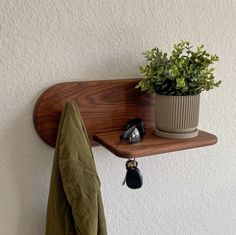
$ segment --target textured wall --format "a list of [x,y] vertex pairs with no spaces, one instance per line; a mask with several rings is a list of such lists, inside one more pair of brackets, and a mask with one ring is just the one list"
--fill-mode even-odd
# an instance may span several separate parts
[[200,127],[218,135],[220,141],[215,146],[140,159],[139,164],[144,176],[144,185],[141,190],[132,191],[121,185],[125,172],[124,161],[113,156],[101,147],[94,148],[97,167],[101,179],[103,197],[108,227],[110,235],[124,235],[205,234],[209,235],[226,234],[236,234],[236,168],[235,147],[236,137],[235,133],[236,123],[236,66],[236,0],[118,0],[87,1],[83,0],[1,0],[0,8],[0,153],[0,234],[11,235],[44,235],[46,207],[53,153],[53,149],[45,145],[37,136],[32,126],[32,111],[37,98],[44,88],[62,81],[124,78],[140,76],[136,67],[144,62],[141,52],[156,46],[167,50],[181,38],[189,40],[195,44],[204,43],[209,51],[220,55],[220,61],[216,67],[216,77],[223,80],[222,88],[203,94],[201,98],[201,106]]

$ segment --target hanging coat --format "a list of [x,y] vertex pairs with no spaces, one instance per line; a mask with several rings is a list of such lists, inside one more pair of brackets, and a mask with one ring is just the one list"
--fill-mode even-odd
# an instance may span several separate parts
[[58,130],[56,146],[52,171],[46,221],[46,235],[107,235],[105,218],[103,206],[100,189],[100,182],[98,177],[92,152],[90,147],[87,133],[78,108],[76,102],[67,102],[62,113]]

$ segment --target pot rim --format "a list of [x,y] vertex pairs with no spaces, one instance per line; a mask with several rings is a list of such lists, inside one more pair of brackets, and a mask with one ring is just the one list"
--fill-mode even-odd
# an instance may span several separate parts
[[172,97],[193,97],[200,96],[200,94],[192,95],[178,95],[180,96],[174,95],[167,95],[163,94],[155,93],[157,96],[161,96]]

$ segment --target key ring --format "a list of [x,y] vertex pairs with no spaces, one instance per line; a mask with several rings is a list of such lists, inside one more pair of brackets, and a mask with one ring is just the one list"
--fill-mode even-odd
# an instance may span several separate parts
[[126,167],[127,171],[128,169],[137,168],[138,164],[138,162],[134,159],[136,158],[129,158],[127,162],[126,163]]

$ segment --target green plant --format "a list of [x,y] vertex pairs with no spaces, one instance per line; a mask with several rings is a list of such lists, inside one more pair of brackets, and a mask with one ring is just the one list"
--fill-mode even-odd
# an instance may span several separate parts
[[214,68],[210,67],[215,62],[219,60],[218,55],[211,55],[205,50],[203,45],[197,47],[196,51],[191,50],[192,47],[188,41],[182,41],[174,46],[171,57],[168,57],[167,53],[164,53],[157,48],[152,49],[143,53],[144,56],[149,63],[145,67],[141,66],[140,71],[144,74],[144,78],[140,81],[136,87],[141,89],[143,91],[148,91],[151,93],[155,92],[159,94],[177,96],[196,95],[205,90],[209,90],[220,85],[222,81],[214,82]]

